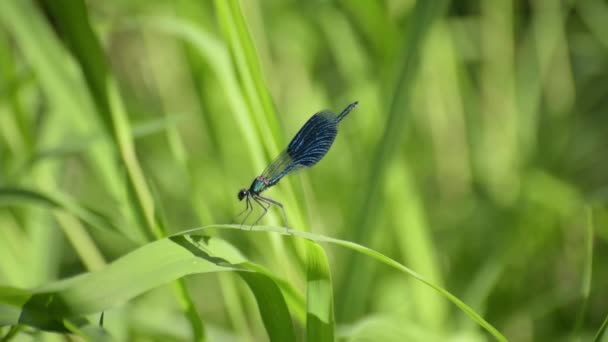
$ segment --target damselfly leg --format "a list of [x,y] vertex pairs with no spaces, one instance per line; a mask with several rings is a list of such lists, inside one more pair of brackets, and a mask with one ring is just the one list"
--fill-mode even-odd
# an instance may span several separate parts
[[270,204],[269,203],[267,208],[262,201],[257,197],[254,196],[253,198],[256,203],[261,206],[264,211],[256,220],[251,226],[250,229],[251,230],[255,224],[256,226],[259,221],[260,221],[262,217],[266,215],[270,206]]
[[253,207],[250,201],[250,199],[248,196],[246,199],[246,208],[237,215],[233,220],[235,223],[237,219],[237,218],[244,214],[246,211],[247,213],[247,214],[241,222],[240,225],[242,229],[243,224],[247,219],[250,215],[253,210]]
[[[287,232],[289,233],[289,225],[287,217],[286,212],[283,205],[279,202],[270,198],[259,195],[255,196],[260,200],[270,205],[275,205],[281,208],[284,219]],[[261,217],[257,219],[261,219]]]

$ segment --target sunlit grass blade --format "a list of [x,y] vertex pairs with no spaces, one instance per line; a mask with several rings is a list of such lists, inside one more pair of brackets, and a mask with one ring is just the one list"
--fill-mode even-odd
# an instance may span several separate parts
[[33,291],[4,287],[0,288],[0,325],[8,325],[23,324],[40,328],[66,330],[63,319],[68,319],[72,322],[80,322],[79,317],[99,312],[123,303],[136,296],[190,274],[235,271],[247,282],[258,301],[261,315],[269,335],[274,341],[280,341],[293,336],[293,324],[279,284],[265,272],[257,272],[258,266],[253,267],[234,247],[220,239],[194,235],[192,236],[175,236],[150,243],[132,252],[110,264],[102,270],[55,282]]
[[36,191],[29,189],[14,187],[0,187],[0,208],[7,205],[23,207],[46,207],[53,211],[58,211],[59,216],[63,212],[71,214],[87,225],[92,228],[87,231],[95,240],[98,246],[103,250],[106,255],[112,259],[121,256],[137,247],[137,243],[129,237],[120,232],[112,220],[108,216],[93,209],[82,206],[70,197],[59,192],[52,195],[40,191]]
[[[200,27],[187,21],[168,17],[152,17],[140,19],[145,28],[172,35],[189,43],[205,62],[209,63],[210,68],[218,79],[218,84],[224,92],[234,120],[237,124],[238,132],[247,145],[248,153],[254,168],[261,171],[265,168],[268,159],[260,143],[261,138],[256,129],[255,120],[248,106],[246,96],[240,88],[237,73],[230,61],[230,52],[220,41],[211,34]],[[270,258],[277,260],[277,256],[286,254],[286,245],[270,236],[273,249],[268,251],[273,254]],[[294,267],[288,264],[289,260],[281,258],[277,261],[283,265],[287,272],[293,272]],[[297,213],[294,222],[299,222]]]
[[[58,159],[77,154],[86,152],[96,145],[106,143],[110,140],[108,135],[98,134],[99,135],[90,136],[80,139],[73,139],[69,142],[56,146],[50,147],[46,147],[42,150],[37,152],[29,162],[28,168],[40,162],[52,159]],[[163,131],[186,120],[183,115],[173,115],[165,118],[157,119],[153,119],[143,122],[137,123],[132,126],[131,134],[134,139],[138,139],[147,137]]]
[[237,70],[242,81],[243,91],[246,97],[249,108],[250,114],[255,120],[259,135],[262,139],[270,158],[279,153],[279,139],[281,135],[276,114],[261,72],[258,58],[241,11],[239,1],[235,0],[228,1],[216,1],[215,5],[220,24],[223,30],[231,52],[234,57]]
[[[122,255],[136,248],[137,244],[132,240],[119,232],[107,216],[92,209],[81,206],[67,195],[56,192],[53,197],[42,192],[14,187],[0,187],[0,208],[7,206],[26,208],[48,208],[62,228],[64,233],[86,267],[90,271],[102,268],[105,263],[104,255],[112,259]],[[90,228],[86,229],[83,224]]]
[[[311,233],[295,230],[290,230],[286,232],[284,227],[259,226],[255,226],[249,231],[258,232],[269,232],[311,240],[320,243],[329,243],[350,249],[366,257],[389,266],[412,277],[418,281],[434,290],[443,297],[451,302],[499,341],[506,341],[506,338],[494,327],[465,303],[445,289],[432,283],[414,271],[377,251],[356,243]],[[196,228],[178,233],[177,235],[189,235],[211,229],[233,229],[242,230],[239,225],[210,225],[204,227]]]
[[[278,155],[282,148],[282,139],[283,135],[279,123],[279,117],[274,106],[261,68],[261,64],[249,29],[241,8],[239,0],[221,1],[215,1],[215,7],[220,25],[222,29],[231,54],[234,59],[241,85],[241,89],[249,109],[248,113],[257,128],[257,145],[263,144],[266,157],[265,161]],[[306,227],[299,202],[295,200],[295,192],[292,184],[289,180],[283,183],[282,191],[288,199],[284,202],[292,203],[292,222],[301,227]],[[274,245],[278,245],[278,241],[273,241]],[[276,247],[279,252],[282,247]]]
[[150,238],[164,236],[155,219],[153,199],[138,161],[130,132],[130,124],[116,85],[111,74],[101,46],[89,23],[87,10],[83,1],[62,1],[51,1],[48,7],[54,17],[55,17],[68,46],[82,69],[91,95],[96,105],[99,118],[105,125],[106,133],[112,136],[115,144],[119,151],[127,171],[128,188],[132,191],[134,200],[130,202],[147,230],[146,235]]
[[196,25],[185,20],[180,20],[170,17],[149,17],[140,19],[140,22],[145,29],[171,35],[183,40],[190,44],[209,66],[214,73],[218,80],[218,84],[225,92],[230,111],[236,121],[242,124],[237,126],[241,135],[249,147],[252,162],[256,168],[263,169],[265,163],[264,153],[257,143],[257,136],[252,119],[248,114],[247,105],[239,88],[237,77],[231,64],[229,53],[221,41]]
[[[87,10],[83,1],[56,1],[48,4],[50,11],[56,17],[70,49],[81,67],[91,94],[97,107],[97,113],[106,126],[107,133],[113,137],[127,171],[127,185],[132,198],[131,203],[138,218],[145,228],[144,233],[149,238],[161,238],[164,234],[163,228],[156,219],[155,203],[136,154],[134,145],[130,132],[130,124],[116,84],[110,70],[101,46],[89,22]],[[195,340],[199,341],[204,339],[203,335],[204,329],[191,298],[186,292],[184,283],[180,281],[177,286],[181,289],[178,293],[191,324]]]
[[104,215],[90,208],[86,208],[81,206],[76,202],[63,195],[56,193],[54,197],[43,192],[24,188],[14,187],[0,187],[0,206],[9,204],[14,205],[37,205],[44,206],[55,209],[63,209],[75,215],[85,222],[98,229],[103,230],[109,230],[116,231],[114,224]]
[[[93,117],[95,109],[87,93],[82,74],[78,73],[72,59],[66,58],[65,46],[58,40],[39,8],[35,6],[31,0],[15,2],[0,2],[0,19],[18,47],[24,62],[26,62],[30,71],[35,75],[36,83],[48,101],[50,113],[57,115],[60,123],[62,119],[70,122],[69,129],[77,134],[89,135],[98,133]],[[115,176],[116,169],[108,145],[99,145],[94,147],[87,156],[97,177],[111,195],[116,196],[120,191],[120,185],[119,178]],[[66,127],[60,127],[54,126],[48,129],[57,133]],[[41,143],[39,135],[37,143]],[[44,50],[44,54],[39,53]]]

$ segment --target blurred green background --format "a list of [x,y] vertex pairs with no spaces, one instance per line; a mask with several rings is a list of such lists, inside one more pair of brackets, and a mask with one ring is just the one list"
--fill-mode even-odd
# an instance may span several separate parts
[[[287,177],[265,194],[285,204],[292,228],[360,243],[397,260],[460,298],[512,341],[599,340],[608,310],[608,157],[608,3],[602,0],[470,1],[313,1],[245,0],[189,1],[53,1],[5,0],[0,3],[0,285],[31,289],[81,273],[99,270],[139,246],[166,235],[203,225],[231,223],[244,206],[235,196],[257,176],[313,113],[324,108],[337,112],[356,99],[360,104],[341,124],[336,142],[326,157],[313,168]],[[373,260],[336,247],[324,246],[330,264],[336,319],[336,339],[358,341],[484,341],[492,338],[458,309],[428,287]],[[209,341],[255,341],[268,339],[252,294],[234,275],[218,274],[190,276],[176,285],[197,310]],[[105,326],[117,340],[176,341],[193,339],[188,318],[170,286],[163,286],[107,311]],[[251,234],[239,230],[214,234],[237,246],[244,255],[303,292],[306,265],[302,242],[272,234]],[[19,340],[64,340],[65,336],[26,327],[14,332],[0,326],[0,334]],[[280,211],[274,207],[261,223],[282,226]],[[297,335],[302,337],[305,323],[294,318]]]

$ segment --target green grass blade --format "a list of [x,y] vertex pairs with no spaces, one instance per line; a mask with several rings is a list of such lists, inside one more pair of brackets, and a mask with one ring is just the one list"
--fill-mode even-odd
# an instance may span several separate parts
[[[262,109],[260,113],[264,119],[263,123],[273,133],[274,141],[269,144],[269,152],[273,154],[277,153],[280,148],[282,133],[278,118],[278,114],[275,110],[273,103],[261,66],[254,42],[240,4],[240,0],[230,0],[232,1],[216,2],[216,6],[229,6],[228,12],[232,20],[225,20],[227,24],[233,24],[232,29],[236,31],[238,40],[232,47],[233,51],[238,50],[243,53],[246,64],[246,69],[241,69],[241,74],[249,74],[248,78],[253,82],[254,93],[250,94],[252,101],[255,95]],[[268,139],[272,138],[269,135]]]
[[595,342],[599,342],[603,340],[603,338],[605,331],[608,326],[608,315],[607,315],[602,324],[596,333],[593,340]]
[[272,279],[261,273],[249,272],[237,272],[247,284],[252,291],[256,299],[260,313],[270,340],[279,342],[284,341],[295,341],[295,334],[290,314],[282,294],[278,286]]
[[18,326],[11,326],[9,330],[6,334],[7,335],[2,336],[0,339],[1,342],[7,342],[9,341],[19,333],[24,327],[22,326],[16,325]]
[[[102,48],[89,22],[87,10],[83,1],[61,1],[50,2],[48,7],[56,18],[71,51],[75,56],[81,67],[91,94],[97,107],[97,113],[101,118],[119,151],[127,171],[128,190],[133,198],[131,202],[140,221],[146,229],[147,237],[159,238],[165,235],[161,225],[157,222],[152,194],[148,186],[142,169],[137,158],[127,115],[118,90],[105,59]],[[201,320],[195,310],[190,296],[186,295],[185,286],[182,282],[177,285],[181,290],[177,293],[182,295],[179,301],[186,303],[184,308],[187,316],[190,320],[195,340],[203,340],[203,329]]]
[[327,242],[342,246],[358,252],[369,257],[407,274],[431,288],[450,301],[454,304],[477,323],[495,337],[498,341],[508,341],[501,333],[466,304],[446,290],[430,282],[420,275],[412,270],[392,259],[376,251],[352,242],[323,237],[317,241],[322,242]]
[[116,231],[116,229],[106,216],[92,209],[80,206],[80,205],[66,196],[58,193],[54,197],[43,192],[24,188],[14,187],[0,187],[0,206],[9,204],[14,205],[38,205],[56,209],[62,209],[73,214],[88,224],[100,230],[109,230]]
[[188,291],[187,286],[185,279],[182,278],[175,282],[174,287],[177,293],[177,297],[180,301],[180,304],[186,316],[190,322],[193,335],[193,340],[198,341],[205,341],[205,326],[202,321],[194,305],[194,301],[192,297]]
[[218,80],[218,84],[225,94],[235,121],[241,123],[237,126],[240,130],[239,134],[243,137],[249,147],[251,160],[255,168],[264,169],[264,154],[258,143],[254,124],[248,113],[247,105],[240,91],[236,74],[230,62],[230,56],[222,42],[196,25],[183,20],[179,20],[169,17],[152,17],[142,19],[141,23],[144,28],[154,30],[177,37],[189,43],[209,65]]
[[[28,167],[34,167],[37,163],[51,159],[59,159],[76,154],[83,153],[89,150],[97,144],[107,143],[110,139],[108,135],[98,134],[99,135],[90,136],[80,139],[75,139],[63,144],[51,147],[47,147],[37,153],[30,159]],[[156,119],[152,119],[132,125],[131,135],[136,139],[145,138],[168,129],[184,121],[184,115],[172,115],[164,118]]]
[[591,286],[593,271],[592,273],[593,259],[593,239],[594,235],[593,220],[593,210],[591,207],[587,207],[585,212],[586,216],[585,231],[585,254],[583,262],[583,267],[581,289],[581,294],[582,302],[575,322],[573,331],[572,333],[573,339],[581,339],[581,330],[584,322],[584,318],[588,307],[589,298],[591,291]]
[[292,314],[292,316],[296,319],[298,323],[303,324],[306,322],[306,314],[305,299],[301,292],[290,283],[257,264],[248,262],[246,263],[240,264],[247,269],[254,272],[263,274],[272,279],[281,289]]
[[223,30],[236,64],[237,69],[242,82],[250,113],[255,120],[256,126],[268,153],[270,158],[279,153],[279,143],[280,131],[276,115],[262,75],[256,53],[237,0],[215,1],[215,5],[219,22]]
[[[234,116],[233,120],[238,123],[237,127],[247,146],[251,160],[255,169],[262,170],[266,167],[267,158],[263,148],[259,142],[261,138],[255,128],[255,123],[257,119],[253,118],[247,103],[246,97],[241,90],[236,72],[230,62],[230,54],[223,44],[210,34],[198,26],[183,20],[167,17],[153,17],[142,19],[143,26],[168,34],[173,35],[189,43],[209,65],[217,78],[219,85],[225,93],[231,111]],[[275,239],[271,241],[275,260],[277,255],[284,255],[286,248],[281,241]],[[292,265],[284,264],[284,268],[289,271],[293,269]],[[287,259],[278,259],[282,263],[287,262]]]
[[81,67],[92,97],[96,105],[98,115],[104,123],[107,133],[112,136],[126,167],[128,184],[134,198],[131,202],[135,206],[135,210],[147,231],[146,236],[159,238],[164,235],[155,219],[153,199],[138,161],[130,132],[130,125],[116,85],[110,72],[101,46],[89,22],[87,10],[83,1],[58,0],[49,2],[48,7],[60,27],[62,36],[66,39],[68,47]]
[[244,303],[240,299],[239,294],[239,290],[236,279],[232,275],[226,274],[218,274],[219,283],[222,289],[222,295],[227,315],[232,327],[234,334],[238,336],[246,336],[250,335]]
[[334,341],[334,335],[335,325],[332,284],[328,261],[324,250],[314,242],[310,241],[306,244],[307,248],[307,306],[306,335],[307,341]]
[[[215,4],[218,19],[236,66],[243,90],[244,97],[248,105],[249,113],[257,127],[257,144],[262,143],[265,147],[266,156],[264,163],[277,155],[283,147],[283,135],[280,127],[278,114],[275,109],[263,74],[257,52],[240,4],[240,0],[231,0],[227,1],[217,0]],[[287,203],[293,203],[292,208],[297,209],[291,213],[293,224],[306,227],[303,223],[303,218],[298,201],[295,200],[294,188],[291,180],[285,179],[282,184]]]
[[[105,258],[100,251],[112,258],[122,255],[136,248],[137,244],[117,231],[109,219],[102,214],[91,209],[82,207],[69,197],[58,192],[53,197],[42,192],[14,187],[0,187],[0,208],[7,205],[23,207],[48,207],[61,226],[66,236],[84,264],[89,271],[100,269],[105,265]],[[94,229],[87,229],[80,223],[84,223]]]
[[49,284],[34,291],[23,290],[7,287],[0,288],[0,325],[24,324],[44,329],[66,330],[63,320],[68,319],[74,322],[80,322],[79,317],[108,309],[157,287],[190,274],[230,271],[236,271],[250,287],[258,302],[261,315],[269,335],[273,341],[293,340],[294,332],[290,314],[278,283],[265,272],[256,272],[260,267],[250,263],[233,247],[221,239],[196,236],[175,236],[150,243],[109,264],[105,269]]
[[[237,263],[244,260],[236,250],[224,242],[213,239],[206,242],[187,240],[182,237],[179,238],[158,240],[136,250],[117,260],[101,271],[85,274],[62,281],[50,284],[31,293],[27,298],[23,298],[23,292],[11,291],[8,298],[4,296],[6,289],[0,290],[0,303],[15,305],[15,294],[19,294],[21,299],[28,301],[21,304],[26,313],[45,313],[47,319],[51,319],[56,323],[61,322],[62,317],[76,317],[101,311],[124,302],[135,296],[189,274],[230,270],[236,267],[228,262],[220,265],[220,261],[229,260]],[[200,253],[197,246],[202,246],[221,255],[221,260],[214,258],[210,254]],[[4,319],[0,324],[15,324],[20,322],[19,315],[7,321],[6,311],[2,311]],[[36,326],[41,320],[33,319],[22,323]]]
[[111,219],[105,215],[90,208],[84,207],[80,205],[68,196],[57,192],[53,196],[43,192],[24,188],[14,187],[0,187],[0,208],[7,205],[44,207],[69,213],[88,225],[94,229],[88,231],[95,239],[98,244],[111,256],[117,257],[137,248],[137,243],[129,238],[124,236],[115,226]]
[[[349,249],[378,262],[385,264],[410,276],[429,287],[454,304],[499,341],[507,341],[505,337],[494,327],[465,303],[445,289],[432,283],[419,274],[405,266],[381,253],[356,243],[311,233],[295,230],[285,231],[285,227],[255,226],[250,231],[257,232],[269,232],[311,240],[320,243],[329,243]],[[197,228],[178,233],[177,235],[187,235],[214,228],[225,229],[233,229],[242,230],[239,225],[211,225],[203,227]]]
[[98,342],[103,342],[107,341],[110,342],[116,340],[110,335],[108,331],[103,328],[95,324],[86,324],[80,327],[75,323],[65,319],[64,324],[69,331],[76,335],[82,337],[85,341]]
[[12,325],[16,325],[21,314],[21,308],[31,295],[30,291],[10,287],[0,286],[0,326]]
[[[413,82],[418,71],[418,62],[422,44],[436,19],[442,15],[446,7],[447,1],[443,0],[417,1],[408,30],[401,43],[396,74],[397,78],[393,93],[388,100],[389,116],[382,135],[382,139],[376,146],[369,163],[371,167],[366,176],[367,180],[359,191],[365,194],[358,203],[349,225],[353,228],[351,241],[373,241],[370,235],[373,230],[368,228],[376,219],[376,213],[382,212],[378,207],[383,201],[379,199],[386,171],[389,167],[389,163],[397,154],[397,148],[402,145],[404,128],[408,123],[408,108],[410,104],[410,96]],[[368,291],[373,275],[367,260],[363,259],[357,254],[345,261],[344,270],[349,272],[342,279],[339,287],[345,289],[338,295],[339,301],[337,308],[338,317],[347,320],[357,317],[363,309],[365,303],[358,300]],[[363,270],[362,272],[350,272],[355,265]]]
[[78,218],[68,213],[59,211],[54,211],[53,213],[56,221],[57,221],[62,229],[65,236],[73,248],[88,271],[95,271],[101,269],[105,266],[106,262],[105,258],[102,254],[97,245],[84,226]]
[[[73,135],[92,135],[99,134],[93,119],[95,109],[87,93],[82,74],[78,72],[73,60],[66,56],[65,47],[56,37],[52,29],[38,7],[30,0],[14,2],[0,2],[0,20],[15,42],[28,69],[35,75],[36,85],[41,91],[48,104],[50,113],[57,117],[59,121],[63,120],[71,124],[51,128],[62,133],[69,127],[69,133]],[[94,147],[87,156],[95,172],[95,177],[99,179],[107,191],[114,196],[121,192],[121,187],[112,155],[107,144]],[[36,143],[44,146],[47,139],[42,136],[38,136]],[[41,135],[40,131],[32,134]]]

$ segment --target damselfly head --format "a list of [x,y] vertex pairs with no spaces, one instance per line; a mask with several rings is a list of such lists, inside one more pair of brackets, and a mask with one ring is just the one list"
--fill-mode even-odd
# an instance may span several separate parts
[[240,202],[243,198],[244,198],[248,196],[248,191],[245,189],[241,189],[238,193],[238,198]]

